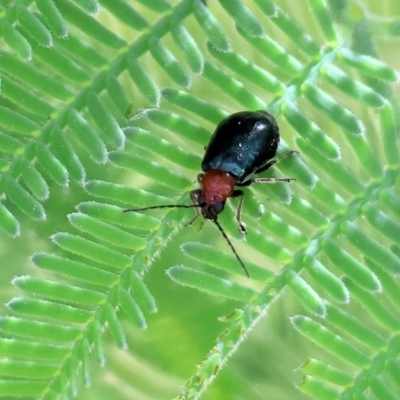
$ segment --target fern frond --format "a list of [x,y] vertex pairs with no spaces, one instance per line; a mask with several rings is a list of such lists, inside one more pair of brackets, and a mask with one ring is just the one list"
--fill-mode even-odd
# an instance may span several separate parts
[[[233,355],[245,344],[252,346],[252,334],[263,321],[271,321],[274,303],[288,301],[293,307],[270,322],[280,327],[288,314],[291,322],[275,339],[278,344],[265,363],[277,367],[286,365],[285,380],[292,381],[291,370],[300,366],[305,376],[296,393],[299,398],[340,399],[366,396],[370,391],[378,399],[396,398],[398,383],[389,376],[398,372],[399,176],[398,108],[392,83],[398,81],[397,60],[375,48],[376,31],[387,37],[396,26],[392,16],[385,23],[354,4],[309,0],[306,6],[292,1],[290,7],[283,0],[19,1],[6,4],[0,23],[4,45],[0,53],[0,227],[4,229],[4,243],[10,243],[14,257],[26,252],[37,268],[27,271],[14,261],[12,282],[23,296],[4,290],[10,314],[0,318],[0,395],[43,399],[67,398],[79,395],[81,385],[92,382],[102,396],[104,382],[94,379],[90,353],[95,353],[99,365],[106,365],[107,332],[117,345],[156,370],[187,381],[178,399],[199,399],[227,363],[230,363],[227,382],[219,383],[225,399],[231,387],[236,391],[231,397],[253,397],[238,385]],[[124,208],[190,203],[187,194],[193,187],[203,151],[215,126],[232,111],[266,109],[278,118],[282,137],[279,153],[295,148],[300,154],[284,161],[269,173],[295,178],[290,185],[254,185],[246,190],[243,218],[248,234],[245,244],[238,232],[231,203],[219,218],[250,272],[250,280],[245,279],[234,255],[208,231],[196,244],[189,228],[181,229],[194,210],[154,210],[154,213],[123,213]],[[145,390],[138,379],[140,367],[129,371],[129,379],[116,363],[110,371],[125,383],[112,388],[126,391],[119,398],[143,398],[159,391]],[[152,267],[165,246],[178,233],[183,242],[182,252],[166,249],[160,260],[170,279],[155,278],[157,268]],[[258,366],[248,385],[257,390],[256,398],[270,390],[261,385],[268,373]],[[211,329],[211,315],[230,314],[220,319],[229,325],[224,331]],[[153,339],[151,351],[142,351],[139,345],[143,329]],[[25,244],[5,240],[21,234]],[[301,336],[308,338],[316,345],[307,347]],[[220,298],[213,303],[203,292]],[[289,356],[276,353],[284,346]],[[263,344],[270,339],[263,331]]]

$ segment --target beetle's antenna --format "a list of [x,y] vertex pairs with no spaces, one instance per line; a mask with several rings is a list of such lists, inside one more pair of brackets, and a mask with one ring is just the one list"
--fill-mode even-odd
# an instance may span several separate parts
[[152,206],[143,208],[127,209],[123,210],[123,212],[132,212],[143,211],[151,209],[171,208],[199,208],[202,206],[197,204],[187,205],[182,205],[178,204],[176,205],[166,205]]
[[236,251],[233,245],[219,223],[216,218],[212,220],[215,223],[222,234],[231,248],[237,259],[246,273],[247,277],[250,277],[249,273],[246,267]]

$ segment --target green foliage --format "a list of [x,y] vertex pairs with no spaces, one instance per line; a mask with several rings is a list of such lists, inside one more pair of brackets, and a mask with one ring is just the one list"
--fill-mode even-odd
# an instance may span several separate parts
[[[391,49],[397,47],[399,4],[392,0],[355,2],[351,1],[219,0],[74,0],[18,0],[1,5],[0,102],[0,248],[3,302],[8,301],[0,319],[0,398],[60,398],[195,399],[202,398],[398,399],[400,305],[398,275],[400,271],[399,112],[394,83],[398,81],[398,60]],[[248,232],[246,239],[239,237],[232,200],[220,219],[251,274],[248,280],[216,228],[207,223],[201,232],[183,226],[192,218],[192,211],[180,209],[155,210],[142,213],[123,213],[123,209],[166,204],[188,204],[188,193],[194,186],[203,151],[215,126],[226,114],[243,109],[267,109],[277,117],[282,135],[279,154],[295,148],[299,152],[267,172],[297,179],[290,184],[254,185],[246,190],[243,218]],[[165,247],[176,234],[179,239]]]

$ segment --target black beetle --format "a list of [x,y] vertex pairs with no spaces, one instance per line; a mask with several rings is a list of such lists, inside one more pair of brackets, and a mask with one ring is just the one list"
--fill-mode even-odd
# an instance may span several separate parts
[[248,277],[249,275],[247,269],[220,225],[217,219],[218,214],[223,211],[227,198],[241,196],[237,209],[236,216],[241,233],[247,233],[241,221],[241,212],[244,192],[234,187],[248,186],[254,183],[266,183],[289,182],[294,178],[252,178],[253,174],[262,172],[270,168],[279,161],[293,154],[293,150],[276,160],[271,160],[276,154],[279,142],[279,129],[274,117],[266,111],[244,111],[235,113],[222,120],[216,128],[207,147],[201,166],[204,172],[196,177],[201,187],[190,192],[192,205],[165,205],[123,210],[124,212],[139,211],[160,208],[196,208],[196,216],[187,224],[192,224],[201,214],[206,219],[213,221],[217,226],[227,241]]

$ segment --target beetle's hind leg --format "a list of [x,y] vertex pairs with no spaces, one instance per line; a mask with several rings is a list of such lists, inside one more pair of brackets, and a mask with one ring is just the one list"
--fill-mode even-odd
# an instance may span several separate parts
[[[256,170],[255,173],[260,173],[267,170],[277,163],[285,159],[290,156],[295,155],[293,154],[298,154],[298,152],[294,150],[292,150],[290,151],[279,158],[275,160],[271,160],[268,162],[263,166]],[[255,181],[257,180],[252,180]]]
[[244,197],[244,192],[241,190],[234,190],[232,196],[231,195],[232,198],[241,196],[240,197],[239,203],[236,212],[236,218],[238,222],[239,230],[241,233],[247,235],[247,232],[244,226],[241,221],[241,213]]

